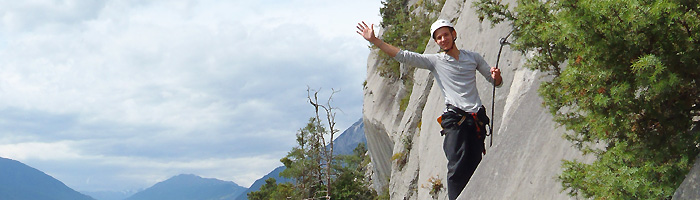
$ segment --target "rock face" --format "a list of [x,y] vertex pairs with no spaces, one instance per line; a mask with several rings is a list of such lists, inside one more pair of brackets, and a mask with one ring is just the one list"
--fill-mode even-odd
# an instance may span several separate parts
[[[500,66],[504,80],[503,86],[497,89],[495,98],[494,137],[493,146],[487,149],[487,153],[459,199],[568,199],[567,195],[561,192],[561,185],[556,181],[562,159],[584,159],[572,145],[560,137],[565,130],[557,127],[551,119],[551,115],[542,107],[542,100],[537,94],[540,80],[548,78],[546,74],[532,71],[523,67],[525,59],[520,53],[511,51],[506,45],[501,55]],[[393,199],[448,199],[444,186],[441,191],[431,194],[431,189],[436,179],[445,185],[447,161],[442,149],[443,137],[439,135],[440,128],[435,119],[444,111],[444,100],[441,92],[429,71],[417,68],[410,103],[405,111],[399,111],[399,101],[405,95],[397,92],[403,90],[401,82],[396,82],[380,77],[377,72],[376,52],[372,52],[368,60],[368,70],[367,83],[364,90],[364,113],[365,133],[368,139],[368,146],[375,170],[373,179],[377,188],[387,186]],[[499,40],[510,32],[509,26],[501,25],[491,28],[490,22],[479,22],[471,1],[447,0],[440,15],[444,19],[455,19],[455,28],[458,34],[457,44],[458,48],[477,52],[482,55],[491,66],[495,66],[496,59],[500,45]],[[481,75],[477,75],[477,83],[480,96],[490,115],[492,87]],[[408,152],[406,165],[400,168],[391,155]],[[439,50],[434,41],[430,41],[426,49],[426,53],[434,53]],[[515,4],[514,0],[503,1],[506,3]],[[413,144],[408,149],[404,144]]]
[[[547,74],[530,70],[524,67],[525,56],[504,46],[499,66],[504,80],[503,86],[497,89],[495,96],[495,114],[491,118],[494,122],[493,146],[488,148],[488,141],[492,138],[487,138],[487,153],[468,184],[458,199],[573,199],[564,193],[557,177],[561,170],[561,160],[575,160],[592,163],[592,158],[584,156],[562,137],[565,130],[557,125],[543,105],[537,91],[541,82],[550,78]],[[367,82],[364,89],[364,103],[363,114],[368,147],[374,168],[373,177],[375,189],[389,188],[391,199],[447,199],[446,184],[446,159],[442,149],[443,137],[439,135],[440,127],[436,119],[443,111],[445,106],[442,94],[429,71],[421,69],[416,70],[410,101],[405,111],[398,110],[404,85],[399,81],[393,81],[379,76],[377,70],[378,65],[376,51],[372,51],[368,59]],[[491,66],[495,66],[500,45],[498,40],[510,33],[510,27],[502,24],[492,28],[489,22],[479,22],[472,4],[473,0],[447,0],[439,18],[453,20],[458,34],[457,42],[458,48],[476,52],[482,55]],[[674,197],[685,199],[697,199],[699,195],[697,187],[700,164],[696,165]],[[492,102],[492,87],[481,75],[477,75],[478,92],[490,116]],[[439,47],[433,41],[429,41],[425,53],[436,53]],[[407,154],[406,165],[399,164],[398,158],[401,153]],[[436,183],[438,179],[443,185],[442,190],[431,190]],[[516,5],[515,0],[502,0],[504,4]]]
[[[672,199],[676,200],[680,199],[685,200],[695,200],[700,199],[700,155],[698,155],[695,160],[695,163],[693,167],[687,175],[685,179],[677,189],[673,195]],[[693,120],[696,121],[695,126],[692,131],[698,133],[696,132],[700,132],[700,123],[697,123],[700,119],[696,119]]]
[[697,162],[700,158],[700,154],[696,159],[696,162],[694,166],[688,174],[686,178],[675,192],[673,198],[674,199],[681,199],[686,200],[696,199],[694,200],[700,199],[700,162]]

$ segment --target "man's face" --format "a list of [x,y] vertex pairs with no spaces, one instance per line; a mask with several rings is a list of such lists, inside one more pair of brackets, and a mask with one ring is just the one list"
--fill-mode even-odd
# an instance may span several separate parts
[[453,44],[454,40],[454,36],[457,33],[448,27],[442,27],[438,29],[437,29],[434,34],[436,43],[444,50],[451,48]]

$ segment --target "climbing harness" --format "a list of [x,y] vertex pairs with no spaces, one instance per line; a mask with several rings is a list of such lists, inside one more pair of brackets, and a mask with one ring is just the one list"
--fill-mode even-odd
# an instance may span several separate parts
[[[495,92],[496,90],[495,79],[492,85],[493,85],[492,99],[491,118],[489,128],[489,132],[486,136],[490,136],[490,143],[489,147],[491,147],[493,143],[493,136],[494,138],[493,131],[493,126],[495,118],[494,116],[495,102]],[[499,63],[503,47],[503,46],[507,45],[511,45],[510,44],[507,40],[511,34],[512,34],[515,29],[513,29],[508,33],[506,37],[502,38],[499,39],[500,46],[498,54],[495,68],[498,69],[499,67]]]
[[[494,122],[495,116],[494,118],[495,102],[495,93],[496,89],[495,80],[492,85],[493,86],[492,95],[491,121],[490,120],[485,123],[490,123],[489,126],[489,131],[484,135],[490,137],[490,142],[489,147],[492,147],[494,134],[493,133]],[[510,45],[510,42],[508,42],[508,39],[514,31],[516,29],[512,29],[504,38],[500,38],[499,41],[500,45],[495,68],[498,69],[499,67],[500,59],[503,47],[503,46],[508,45]],[[466,119],[466,115],[463,114],[461,119],[458,124],[461,124]],[[473,117],[475,121],[479,121],[476,114],[472,112],[472,117]],[[437,119],[438,124],[442,124],[442,116],[439,116]],[[477,125],[477,132],[481,132],[480,131]],[[443,134],[441,131],[441,135]],[[485,150],[484,148],[484,152],[485,154]],[[458,110],[460,109],[455,109]]]

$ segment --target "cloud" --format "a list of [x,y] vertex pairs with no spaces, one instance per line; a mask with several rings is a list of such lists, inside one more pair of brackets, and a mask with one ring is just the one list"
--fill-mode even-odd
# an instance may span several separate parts
[[61,24],[70,24],[97,17],[97,15],[101,10],[104,5],[104,1],[74,0],[67,1],[7,1],[2,3],[2,22],[6,30],[12,32],[16,32],[33,31],[38,28],[42,28],[48,25]]
[[321,90],[322,98],[328,97],[332,88],[341,91],[334,96],[333,105],[343,110],[337,114],[337,127],[346,128],[361,117],[362,85],[366,71],[367,43],[355,34],[355,23],[361,20],[378,21],[379,2],[367,1],[334,2],[317,0],[209,1],[182,0],[170,1],[163,0],[149,1],[34,0],[30,1],[4,1],[0,3],[0,103],[0,156],[19,160],[58,178],[77,190],[117,190],[142,188],[180,173],[192,173],[204,176],[234,181],[244,186],[280,165],[279,160],[294,144],[295,132],[304,125],[312,114],[312,108],[306,101],[307,87]]

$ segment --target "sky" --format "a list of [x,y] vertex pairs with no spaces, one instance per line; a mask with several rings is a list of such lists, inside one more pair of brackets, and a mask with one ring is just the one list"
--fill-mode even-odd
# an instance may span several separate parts
[[344,130],[362,117],[362,84],[365,79],[369,43],[355,32],[357,22],[379,23],[380,0],[327,1],[323,0],[122,0],[30,0],[16,1],[0,0],[0,157],[17,160],[51,175],[77,191],[114,191],[144,189],[178,174],[191,174],[234,182],[246,187],[281,164],[279,160],[295,145],[295,134],[313,114],[313,108],[307,101],[307,88],[320,90],[320,99],[326,102],[332,90],[337,90],[333,97],[332,105],[340,109],[336,115],[337,128]]

